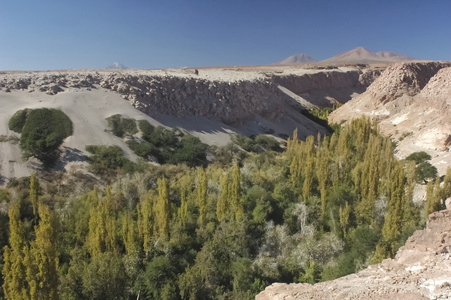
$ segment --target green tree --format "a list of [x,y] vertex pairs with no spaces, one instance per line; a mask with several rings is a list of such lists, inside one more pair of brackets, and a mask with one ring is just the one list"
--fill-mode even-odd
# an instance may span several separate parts
[[199,208],[199,214],[198,223],[200,227],[204,227],[206,225],[207,207],[207,180],[205,172],[203,168],[204,167],[200,167],[198,173],[197,197],[197,204]]
[[241,204],[240,197],[241,199],[241,185],[240,181],[241,181],[240,169],[237,163],[233,166],[232,171],[232,182],[230,195],[229,195],[231,200],[230,202],[234,212],[235,220],[239,221],[244,217],[244,213],[243,208]]
[[302,190],[302,194],[304,201],[307,200],[311,193],[312,186],[314,177],[315,157],[314,139],[313,136],[308,136],[305,145],[305,156],[306,158],[304,170],[304,180]]
[[170,210],[169,195],[168,190],[168,186],[166,178],[162,177],[163,178],[158,179],[158,201],[156,207],[156,218],[158,229],[158,235],[160,238],[167,239],[169,238],[169,232]]
[[154,201],[155,197],[152,191],[148,191],[141,201],[138,205],[137,209],[138,215],[138,222],[137,220],[138,228],[138,237],[141,244],[146,255],[152,248],[152,240],[155,235],[155,228],[154,221],[155,223],[154,212]]
[[38,201],[39,189],[39,182],[37,178],[35,173],[33,173],[30,178],[30,193],[29,193],[31,204],[32,202],[33,212],[33,213],[36,218],[37,212]]
[[[404,181],[405,179],[404,170],[400,163],[397,163],[391,175],[390,197],[388,209],[385,220],[384,225],[382,229],[382,234],[385,241],[393,244],[399,237],[402,231],[402,225],[404,210],[404,194],[405,188]],[[395,254],[392,252],[393,256]]]
[[14,201],[11,205],[8,212],[9,220],[9,231],[10,229],[9,246],[4,247],[4,263],[2,271],[4,281],[3,288],[6,299],[16,300],[17,299],[29,299],[29,291],[28,284],[26,280],[26,269],[24,265],[24,249],[27,249],[24,226],[20,218],[20,201]]
[[220,222],[225,219],[228,215],[228,211],[229,205],[228,201],[229,197],[229,179],[228,174],[224,174],[221,180],[221,188],[219,197],[217,203],[216,215],[219,222]]
[[38,207],[39,215],[40,219],[39,224],[35,229],[36,238],[31,244],[27,257],[31,257],[31,261],[27,262],[27,278],[29,282],[31,299],[59,299],[58,291],[59,279],[58,271],[59,259],[59,254],[57,242],[58,240],[58,219],[48,206],[40,203]]

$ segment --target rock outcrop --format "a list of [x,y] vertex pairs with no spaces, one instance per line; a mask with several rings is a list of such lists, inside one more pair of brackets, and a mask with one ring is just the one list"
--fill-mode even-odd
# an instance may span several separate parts
[[426,151],[433,157],[432,163],[438,168],[440,174],[444,174],[447,167],[451,165],[451,156],[449,138],[451,134],[451,62],[409,62],[390,65],[369,87],[365,92],[348,102],[330,115],[329,121],[333,123],[340,123],[365,115],[369,116],[378,120],[383,133],[391,137],[398,142],[397,150],[400,157],[404,157],[413,152]]
[[267,300],[322,299],[369,299],[373,300],[392,299],[451,299],[451,208],[430,214],[426,229],[416,231],[407,241],[405,246],[401,247],[394,259],[386,259],[382,263],[371,266],[361,272],[343,277],[332,281],[319,283],[314,285],[306,284],[285,284],[277,283],[270,286],[257,296],[255,300]]
[[202,116],[228,124],[239,124],[247,121],[259,115],[273,120],[289,109],[306,109],[301,102],[281,91],[278,87],[281,86],[317,105],[329,105],[335,102],[345,102],[351,99],[352,94],[364,91],[368,83],[377,76],[377,73],[370,73],[350,68],[336,69],[330,70],[296,70],[296,72],[241,72],[237,70],[226,70],[215,73],[228,75],[213,76],[211,70],[201,70],[200,75],[184,73],[179,70],[142,71],[138,70],[122,71],[74,71],[12,73],[0,78],[0,87],[10,91],[17,90],[40,91],[52,95],[71,89],[84,89],[103,88],[117,92],[133,106],[151,116],[162,114],[180,117],[191,116]]

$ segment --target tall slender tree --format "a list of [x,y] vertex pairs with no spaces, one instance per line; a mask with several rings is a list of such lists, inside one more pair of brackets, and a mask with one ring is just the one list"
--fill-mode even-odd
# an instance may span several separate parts
[[26,269],[24,265],[24,257],[25,259],[24,250],[28,251],[28,245],[26,244],[25,229],[20,217],[20,200],[12,202],[8,212],[9,220],[9,231],[10,229],[9,246],[4,247],[4,263],[2,271],[4,281],[3,288],[6,299],[16,300],[17,299],[29,299],[29,291],[28,284],[26,280]]
[[207,180],[205,172],[202,166],[199,169],[198,176],[197,197],[197,204],[199,208],[199,213],[198,224],[202,227],[206,225],[207,209]]
[[156,208],[156,218],[158,229],[158,237],[165,239],[169,239],[169,232],[170,210],[169,195],[168,188],[168,184],[166,179],[167,178],[163,177],[158,180],[158,200]]
[[238,163],[237,163],[233,166],[232,171],[232,182],[230,195],[230,202],[234,212],[235,220],[239,221],[244,217],[244,213],[243,208],[241,204],[241,182],[240,184],[241,178],[240,169],[238,165]]
[[229,178],[228,174],[224,174],[221,180],[221,188],[219,197],[217,203],[216,215],[219,222],[220,222],[228,217],[230,212],[229,211]]

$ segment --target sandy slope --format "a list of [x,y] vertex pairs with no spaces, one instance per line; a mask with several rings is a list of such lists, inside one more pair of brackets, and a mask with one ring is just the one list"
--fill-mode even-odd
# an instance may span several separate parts
[[[90,91],[83,88],[69,88],[55,95],[48,95],[42,92],[34,91],[19,91],[15,90],[9,93],[0,90],[0,135],[9,136],[20,136],[8,129],[8,121],[15,112],[21,109],[46,107],[59,109],[66,113],[73,122],[74,132],[72,136],[68,137],[62,145],[63,155],[57,166],[58,170],[68,169],[75,164],[82,168],[86,166],[86,158],[88,154],[85,150],[86,145],[118,145],[124,150],[129,158],[135,160],[136,156],[121,139],[107,132],[107,123],[105,118],[117,114],[136,119],[147,119],[153,126],[179,127],[198,137],[207,144],[223,146],[231,141],[231,134],[238,132],[250,135],[262,133],[272,128],[276,134],[290,134],[297,126],[304,135],[313,134],[318,131],[325,131],[322,127],[312,122],[303,116],[293,112],[271,121],[258,116],[254,119],[236,128],[231,127],[217,121],[201,117],[190,116],[179,118],[172,116],[162,115],[152,118],[131,106],[129,101],[124,100],[120,94],[99,87]],[[19,144],[10,142],[0,142],[0,185],[14,177],[28,176],[35,170],[40,168],[40,164],[32,158],[26,162],[22,161]]]

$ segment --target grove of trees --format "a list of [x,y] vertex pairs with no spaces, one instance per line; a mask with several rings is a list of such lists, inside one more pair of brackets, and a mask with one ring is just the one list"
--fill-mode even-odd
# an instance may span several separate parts
[[3,295],[6,299],[152,299],[252,299],[268,285],[274,282],[317,282],[332,279],[358,271],[387,257],[392,257],[413,231],[424,225],[427,214],[441,208],[445,199],[451,196],[451,168],[440,186],[440,178],[427,180],[427,203],[423,206],[413,202],[413,189],[417,181],[417,162],[410,160],[399,161],[394,156],[394,146],[390,139],[380,135],[377,124],[364,117],[353,121],[330,136],[309,137],[304,141],[298,140],[296,131],[287,142],[286,150],[282,152],[264,139],[259,139],[258,146],[244,139],[255,151],[245,151],[232,145],[216,150],[217,159],[199,166],[187,164],[144,164],[139,168],[125,170],[123,165],[103,161],[102,153],[113,149],[92,149],[92,161],[103,172],[111,171],[117,176],[108,186],[77,189],[35,175],[12,182],[0,193],[1,207],[7,207],[0,214],[0,224],[9,234],[0,233]]

